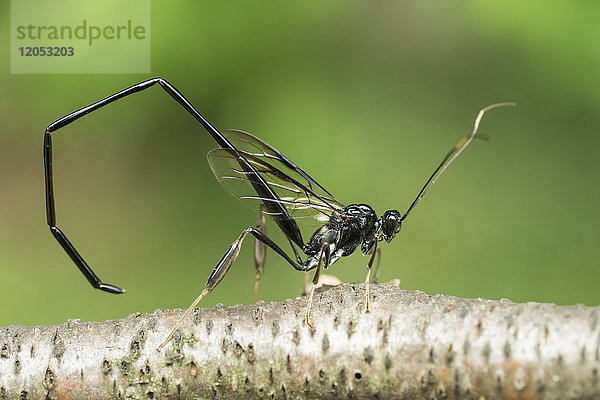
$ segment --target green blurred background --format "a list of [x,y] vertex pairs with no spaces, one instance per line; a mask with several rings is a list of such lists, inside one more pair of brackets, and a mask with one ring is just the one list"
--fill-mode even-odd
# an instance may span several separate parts
[[[217,261],[243,228],[254,224],[257,216],[217,184],[204,157],[216,145],[198,124],[157,87],[130,97],[72,124],[54,136],[55,183],[58,223],[102,280],[128,289],[127,295],[115,296],[93,289],[50,235],[45,219],[42,158],[43,127],[65,114],[141,80],[162,75],[182,91],[216,127],[245,129],[268,141],[301,166],[345,203],[368,202],[380,213],[392,207],[404,211],[445,152],[470,130],[478,110],[494,102],[515,101],[519,107],[493,110],[483,120],[481,130],[491,141],[474,141],[421,202],[392,244],[383,246],[381,280],[400,278],[402,288],[467,297],[595,305],[599,302],[600,263],[598,259],[599,191],[600,61],[598,20],[600,3],[588,1],[559,2],[449,1],[422,2],[274,1],[251,2],[152,2],[152,73],[148,75],[18,75],[9,73],[9,1],[0,3],[4,55],[0,62],[0,263],[0,324],[54,324],[70,318],[105,320],[162,308],[186,307],[198,295]],[[250,241],[224,281],[201,305],[251,303],[254,274]],[[303,277],[270,252],[259,296],[268,302],[298,295]],[[346,281],[363,281],[366,259],[355,253],[327,271]],[[288,248],[274,222],[267,225],[275,240]]]

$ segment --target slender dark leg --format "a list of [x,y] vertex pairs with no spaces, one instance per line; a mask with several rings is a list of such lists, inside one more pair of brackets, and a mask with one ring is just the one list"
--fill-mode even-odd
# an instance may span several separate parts
[[[261,276],[264,271],[264,267],[266,255],[266,247],[264,243],[257,238],[255,238],[255,245],[254,258],[256,271],[256,275],[254,291],[254,303],[256,303],[258,296],[258,290]],[[266,223],[264,215],[262,212],[262,203],[259,208],[259,215],[256,227],[259,232],[266,236]],[[300,260],[300,264],[302,263]]]
[[153,78],[132,86],[76,111],[65,116],[52,123],[47,127],[46,132],[53,132],[96,110],[105,106],[115,101],[130,95],[144,90],[157,84],[185,109],[189,113],[200,123],[217,142],[222,148],[234,148],[232,144],[214,127],[201,115],[185,97],[185,96],[163,78]]
[[381,260],[381,248],[378,248],[376,258],[377,260],[375,264],[376,265],[374,269],[374,275],[370,281],[372,283],[377,283],[379,275]]
[[263,233],[255,228],[249,227],[243,231],[236,241],[234,241],[212,272],[207,282],[204,290],[190,306],[171,331],[166,339],[157,349],[158,351],[167,344],[177,330],[198,303],[219,284],[235,261],[241,249],[241,246],[246,236],[250,233],[257,239],[273,250],[281,256],[295,269],[301,271],[308,270],[302,264],[298,264],[293,260],[275,243]]
[[[52,173],[52,143],[50,134],[86,115],[122,98],[149,88],[157,84],[199,122],[215,140],[220,147],[235,150],[234,146],[194,108],[184,95],[168,82],[161,78],[154,78],[132,86],[76,111],[65,116],[48,125],[45,131],[44,140],[44,162],[47,221],[53,235],[94,287],[113,293],[124,293],[123,289],[102,283],[87,264],[62,232],[56,225],[56,217]],[[277,223],[286,236],[300,246],[303,242],[300,231],[295,221],[291,218],[277,219]],[[288,212],[282,204],[269,202],[267,207],[273,214],[288,215]],[[277,195],[267,190],[268,186],[256,184],[255,189],[260,196],[271,198]],[[242,160],[240,166],[246,171],[251,174],[256,172],[250,165]],[[262,182],[262,177],[257,174],[253,178],[258,182]]]
[[378,240],[376,240],[374,246],[372,254],[367,265],[367,275],[365,280],[366,288],[366,306],[365,311],[369,313],[369,292],[370,278],[371,268],[373,264],[377,251],[377,246]]
[[288,239],[294,254],[296,258],[296,260],[298,264],[302,264],[303,262],[301,257],[297,250],[295,243],[289,238]]
[[141,91],[158,84],[202,125],[217,142],[221,147],[233,148],[232,144],[197,111],[181,93],[165,80],[161,78],[155,78],[137,84],[63,117],[49,125],[46,129],[44,137],[44,160],[46,201],[47,221],[52,234],[91,284],[95,288],[112,293],[124,293],[125,290],[112,285],[103,283],[95,274],[65,235],[56,225],[56,216],[54,196],[52,166],[52,146],[51,133],[102,107],[127,96]]
[[[254,292],[254,304],[257,301],[259,284],[261,276],[264,271],[264,267],[266,255],[266,248],[264,243],[255,237],[255,250],[254,255],[256,271],[256,276]],[[262,212],[263,208],[262,203],[259,207],[259,215],[256,227],[261,233],[266,236],[266,223],[264,215]],[[302,266],[303,262],[294,242],[289,238],[288,239],[295,257],[298,264]],[[308,279],[308,272],[305,273],[305,278]]]
[[301,271],[305,271],[308,269],[301,264],[298,264],[287,255],[280,247],[264,234],[258,230],[252,227],[249,227],[244,230],[237,240],[233,242],[229,249],[219,262],[211,274],[207,282],[206,286],[209,291],[213,290],[223,278],[237,257],[241,248],[243,241],[248,233],[252,234],[257,239],[273,250],[282,257],[295,269]]
[[325,266],[329,265],[330,257],[330,250],[329,245],[325,244],[321,251],[314,276],[312,282],[313,283],[307,304],[305,319],[307,325],[311,331],[314,331],[314,327],[310,322],[310,312],[313,300],[314,292],[319,279],[322,261],[325,260]]
[[50,133],[46,132],[44,140],[44,154],[45,176],[47,216],[47,222],[53,235],[65,251],[88,280],[93,287],[111,293],[120,294],[125,292],[125,290],[110,284],[103,283],[94,273],[64,234],[56,225],[55,208],[54,201],[52,175],[51,162],[52,164],[52,150]]
[[[288,238],[288,242],[289,241],[297,261],[300,264],[304,263],[303,262],[298,252],[295,244],[292,240]],[[306,289],[309,285],[310,280],[308,271],[307,270],[304,274],[304,281],[302,290],[302,294],[306,294]]]

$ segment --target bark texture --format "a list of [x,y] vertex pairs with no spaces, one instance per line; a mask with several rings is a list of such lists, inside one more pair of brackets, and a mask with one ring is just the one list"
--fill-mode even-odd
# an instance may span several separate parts
[[512,399],[573,399],[600,398],[599,370],[600,366],[600,308],[532,303],[516,304],[506,300],[463,299],[445,295],[430,296],[422,292],[401,290],[389,285],[372,285],[371,313],[364,313],[364,284],[343,284],[316,294],[311,318],[317,330],[312,333],[304,322],[305,298],[276,303],[197,309],[170,343],[160,353],[155,350],[177,321],[182,310],[158,311],[151,314],[134,314],[123,320],[96,322],[69,321],[58,326],[0,328],[0,399],[177,398],[267,398],[284,399],[309,398]]

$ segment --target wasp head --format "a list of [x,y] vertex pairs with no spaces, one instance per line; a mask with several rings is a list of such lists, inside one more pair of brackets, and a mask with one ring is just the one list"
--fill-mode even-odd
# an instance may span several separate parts
[[389,243],[401,229],[401,225],[402,221],[401,218],[401,214],[396,210],[387,210],[381,218],[381,230],[383,234],[384,239]]

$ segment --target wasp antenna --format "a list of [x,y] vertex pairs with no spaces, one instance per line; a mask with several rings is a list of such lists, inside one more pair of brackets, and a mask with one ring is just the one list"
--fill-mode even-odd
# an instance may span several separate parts
[[472,133],[464,137],[455,147],[450,150],[436,169],[427,181],[408,209],[400,219],[401,222],[405,220],[408,215],[416,205],[424,196],[429,189],[439,177],[470,143],[477,133],[482,118],[487,111],[494,108],[508,106],[516,106],[516,103],[510,102],[506,102],[502,103],[498,103],[490,105],[480,110],[474,124],[474,128]]
[[512,102],[504,102],[502,103],[498,103],[490,105],[486,107],[481,110],[480,111],[476,119],[473,132],[470,136],[472,137],[473,136],[477,133],[481,119],[482,119],[484,114],[489,110],[495,108],[509,106],[516,106],[516,103]]

